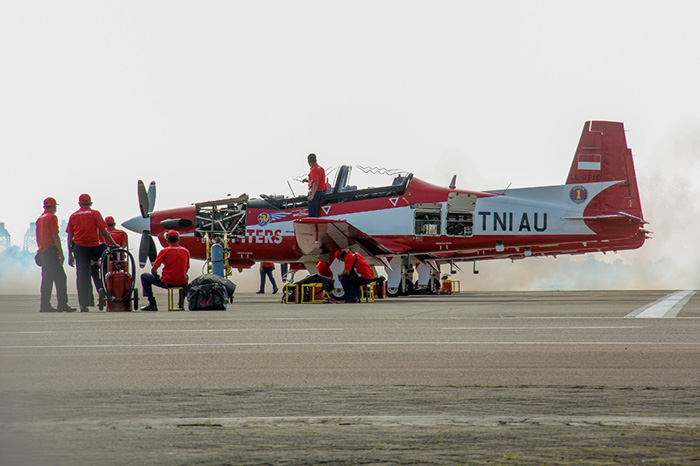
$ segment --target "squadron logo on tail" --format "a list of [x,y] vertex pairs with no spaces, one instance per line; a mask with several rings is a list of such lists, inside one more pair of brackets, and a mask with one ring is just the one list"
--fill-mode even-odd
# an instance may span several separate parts
[[588,194],[586,188],[583,186],[578,185],[571,188],[570,193],[570,197],[571,201],[577,204],[580,204],[586,201]]

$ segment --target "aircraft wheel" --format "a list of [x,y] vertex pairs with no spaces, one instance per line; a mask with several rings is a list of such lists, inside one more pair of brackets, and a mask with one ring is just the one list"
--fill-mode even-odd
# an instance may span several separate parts
[[401,291],[400,287],[388,287],[387,285],[386,290],[386,295],[389,297],[397,297],[401,295]]
[[330,294],[333,299],[341,301],[345,299],[345,293],[343,289],[344,288],[334,288],[330,293]]
[[138,289],[134,288],[133,293],[133,305],[134,311],[140,310],[139,309],[138,304],[139,298],[138,293]]

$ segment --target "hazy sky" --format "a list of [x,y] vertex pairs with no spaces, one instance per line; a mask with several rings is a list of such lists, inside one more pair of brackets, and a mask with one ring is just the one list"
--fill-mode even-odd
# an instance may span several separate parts
[[[76,210],[79,193],[91,193],[95,208],[121,222],[138,214],[136,181],[157,180],[157,208],[170,208],[234,194],[289,193],[288,179],[299,193],[305,187],[291,179],[307,171],[305,155],[313,150],[327,169],[343,164],[401,168],[435,184],[448,184],[452,174],[458,174],[458,187],[479,190],[564,183],[584,121],[591,119],[623,120],[635,158],[644,212],[655,238],[638,251],[573,259],[536,259],[515,263],[483,264],[474,288],[601,288],[604,272],[615,276],[611,287],[700,287],[698,233],[700,209],[700,67],[697,57],[700,9],[697,2],[605,1],[366,1],[344,2],[320,1],[6,1],[0,2],[0,150],[3,164],[0,186],[0,218],[19,247],[28,225],[42,213],[41,201],[49,195],[58,199],[60,220]],[[8,293],[8,281],[2,281],[0,293]]]

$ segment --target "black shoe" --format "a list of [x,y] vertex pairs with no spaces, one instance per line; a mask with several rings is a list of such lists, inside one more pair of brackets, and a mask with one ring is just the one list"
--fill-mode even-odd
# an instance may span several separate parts
[[60,312],[55,308],[54,308],[51,306],[47,307],[49,308],[40,308],[40,311],[38,312]]
[[149,304],[145,306],[140,309],[142,311],[158,311],[157,305],[156,302],[149,302]]
[[259,291],[257,292],[255,293],[257,294],[264,294],[264,291]]
[[57,312],[74,312],[78,309],[74,308],[73,308],[66,304],[65,306],[61,306],[57,308]]
[[89,310],[88,306],[80,306],[80,312],[89,312]]
[[278,292],[278,288],[275,288],[272,293],[272,294],[276,294]]

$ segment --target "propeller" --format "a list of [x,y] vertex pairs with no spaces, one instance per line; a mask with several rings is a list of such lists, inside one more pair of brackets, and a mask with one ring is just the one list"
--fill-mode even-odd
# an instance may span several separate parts
[[[154,180],[150,184],[147,191],[143,180],[138,180],[138,194],[139,206],[141,213],[142,219],[149,219],[150,215],[154,208],[156,196],[156,186]],[[157,254],[155,243],[150,233],[150,222],[146,222],[142,228],[148,225],[148,229],[142,229],[142,233],[139,251],[139,266],[143,269],[148,259],[152,265],[158,255]]]

